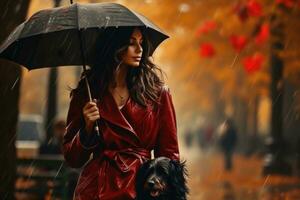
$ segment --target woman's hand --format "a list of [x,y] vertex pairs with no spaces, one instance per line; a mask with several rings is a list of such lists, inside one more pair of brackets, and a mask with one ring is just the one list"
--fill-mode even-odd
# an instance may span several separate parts
[[83,114],[85,122],[85,128],[87,133],[89,134],[93,131],[95,122],[98,119],[100,119],[100,116],[98,108],[96,102],[98,100],[94,99],[93,101],[87,102],[83,108]]

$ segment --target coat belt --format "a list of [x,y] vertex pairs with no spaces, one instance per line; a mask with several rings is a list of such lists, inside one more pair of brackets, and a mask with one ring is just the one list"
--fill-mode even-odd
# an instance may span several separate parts
[[[123,172],[127,172],[130,171],[132,163],[133,164],[137,161],[141,164],[146,160],[150,159],[151,157],[151,152],[148,150],[141,148],[128,148],[124,149],[120,149],[112,150],[108,149],[104,150],[103,155],[103,156],[111,161],[116,164],[116,166],[119,170]],[[134,156],[134,160],[133,158]]]

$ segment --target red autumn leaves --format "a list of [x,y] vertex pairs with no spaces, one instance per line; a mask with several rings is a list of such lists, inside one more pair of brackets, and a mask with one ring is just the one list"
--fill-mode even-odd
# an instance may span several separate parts
[[241,52],[244,49],[248,42],[248,38],[246,36],[238,35],[233,35],[229,38],[232,46],[237,52]]
[[213,57],[215,54],[215,49],[213,45],[209,43],[202,43],[200,46],[199,52],[201,57]]
[[[233,10],[235,15],[240,19],[241,23],[246,23],[244,22],[250,18],[248,17],[258,18],[258,24],[255,29],[254,33],[250,34],[250,36],[238,34],[233,34],[229,36],[228,40],[230,44],[235,52],[240,53],[248,46],[256,46],[256,48],[265,44],[268,40],[270,36],[270,31],[269,24],[260,22],[265,13],[262,4],[257,0],[246,0],[244,1],[239,1],[239,3],[234,6]],[[265,59],[264,55],[257,52],[252,55],[246,56],[240,60],[243,65],[246,72],[250,74],[260,69]],[[209,20],[201,24],[196,31],[196,37],[200,38],[214,31],[218,30],[218,25],[214,20]],[[200,57],[205,58],[211,58],[215,56],[217,52],[215,48],[213,43],[207,41],[200,44],[199,51]],[[294,6],[296,0],[273,0],[277,3],[285,4],[289,7],[292,1]]]
[[264,61],[264,57],[263,55],[259,53],[255,53],[254,55],[250,56],[248,56],[242,59],[242,63],[244,67],[244,68],[248,74],[250,74],[259,70],[261,67]]
[[263,11],[262,6],[260,3],[255,0],[249,0],[246,2],[239,3],[235,5],[233,10],[238,16],[241,21],[245,21],[250,17],[260,17],[263,15]]
[[216,30],[217,26],[216,22],[212,20],[208,21],[207,21],[202,24],[197,30],[196,32],[196,36],[199,37],[204,34],[206,34],[212,31]]
[[255,38],[255,41],[256,45],[261,45],[265,43],[269,38],[269,32],[270,32],[269,28],[269,24],[266,23],[261,25],[258,33]]
[[[201,36],[209,33],[215,30],[216,30],[217,26],[216,22],[212,20],[204,22],[197,30],[196,33],[196,37],[201,37]],[[210,43],[202,43],[200,46],[199,53],[201,57],[212,57],[214,56],[216,52],[214,46]]]
[[[259,25],[259,29],[257,34],[255,35],[253,39],[254,43],[258,46],[265,44],[266,42],[269,38],[269,24],[266,23],[264,24]],[[251,38],[250,39],[246,36],[240,35],[231,35],[229,39],[232,46],[236,52],[240,53],[246,46]]]

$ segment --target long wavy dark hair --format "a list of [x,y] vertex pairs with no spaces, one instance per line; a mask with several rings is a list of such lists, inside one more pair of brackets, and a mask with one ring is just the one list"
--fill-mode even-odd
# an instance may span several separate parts
[[[93,64],[86,74],[83,73],[77,87],[71,91],[71,95],[78,93],[87,97],[86,87],[84,81],[84,76],[86,75],[90,84],[91,92],[93,98],[100,98],[107,92],[110,82],[115,83],[114,73],[121,61],[121,57],[122,53],[126,52],[130,42],[130,37],[132,34],[135,27],[118,27],[120,28],[105,29],[97,43],[97,55]],[[139,67],[129,67],[127,74],[126,81],[129,92],[131,98],[140,105],[146,107],[148,103],[158,103],[159,92],[164,83],[163,76],[164,75],[163,71],[150,60],[150,52],[152,47],[144,27],[136,27],[140,29],[143,36],[142,46],[143,50],[142,56]]]

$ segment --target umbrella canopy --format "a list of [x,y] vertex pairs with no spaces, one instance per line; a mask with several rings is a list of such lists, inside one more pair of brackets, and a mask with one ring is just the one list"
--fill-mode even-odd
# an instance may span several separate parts
[[[168,37],[162,30],[147,19],[146,17],[131,10],[122,5],[114,3],[105,3],[83,4],[76,3],[69,6],[43,10],[36,13],[26,21],[17,27],[9,36],[0,48],[0,57],[13,61],[22,65],[29,69],[60,66],[73,65],[92,64],[96,55],[96,46],[97,40],[106,29],[116,29],[122,27],[145,27],[147,35],[150,41],[150,55],[152,55],[157,46]],[[84,52],[81,48],[81,39],[84,41]],[[81,38],[78,35],[79,30],[81,30]],[[82,59],[82,50],[84,57]]]

